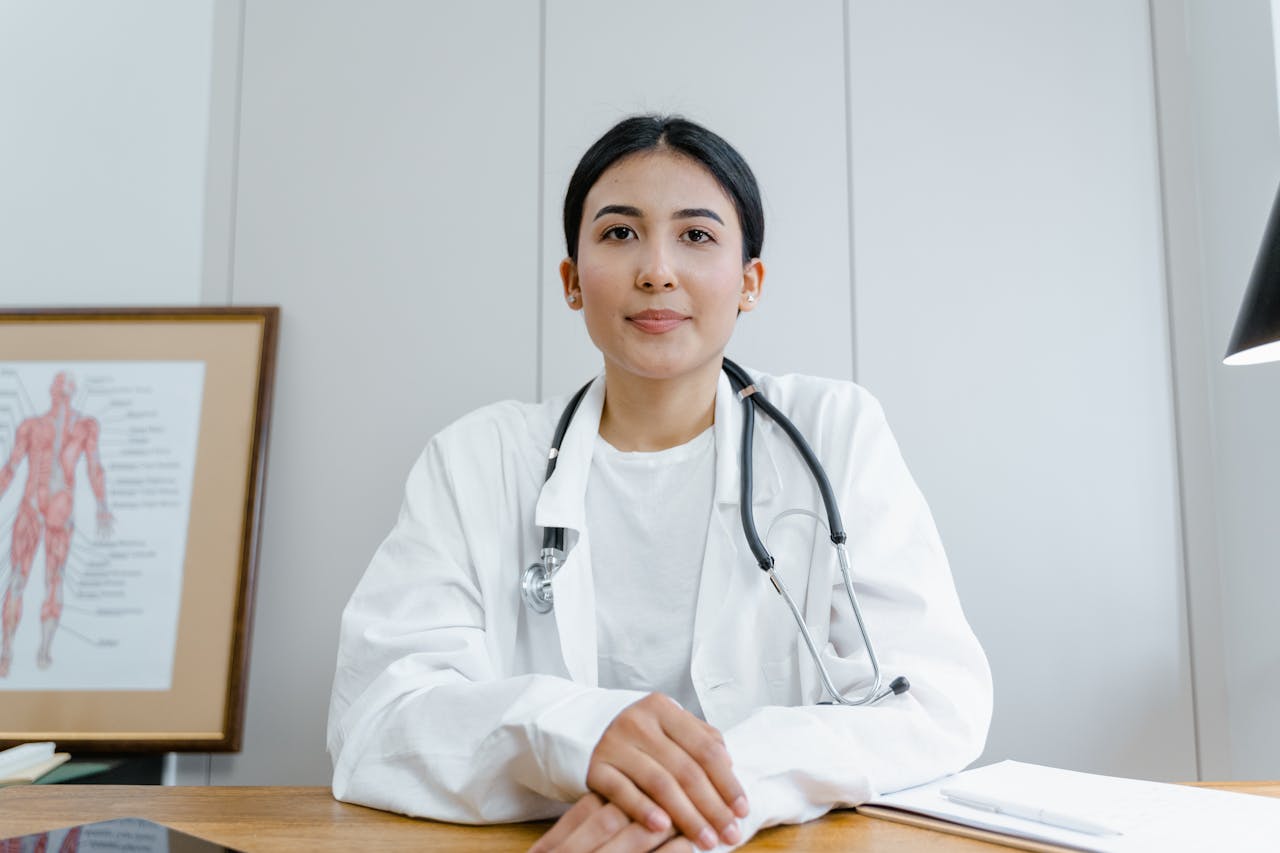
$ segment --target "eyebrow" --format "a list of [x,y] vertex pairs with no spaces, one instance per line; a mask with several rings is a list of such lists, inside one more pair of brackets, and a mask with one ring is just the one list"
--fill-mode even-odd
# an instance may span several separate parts
[[[676,211],[673,215],[672,219],[701,218],[709,218],[723,225],[724,221],[715,211],[705,208],[685,208]],[[628,205],[618,205],[614,204],[602,207],[593,218],[593,221],[610,214],[614,214],[631,217],[642,218],[643,214],[639,208]]]
[[642,217],[642,212],[639,208],[632,206],[611,204],[603,207],[598,211],[593,220],[597,220],[603,216],[611,214],[615,214],[638,218]]
[[709,218],[723,225],[724,221],[717,213],[710,209],[704,208],[685,208],[675,212],[673,218],[677,219],[692,218]]

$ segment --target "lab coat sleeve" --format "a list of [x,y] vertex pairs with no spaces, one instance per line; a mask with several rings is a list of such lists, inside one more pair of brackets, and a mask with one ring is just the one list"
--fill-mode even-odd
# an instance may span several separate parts
[[461,520],[446,452],[436,437],[411,471],[399,520],[374,557],[343,613],[328,730],[328,750],[334,763],[333,794],[341,800],[412,815],[465,823],[483,823],[537,819],[557,815],[586,791],[585,780],[590,753],[615,714],[645,694],[586,687],[564,678],[538,674],[504,677],[486,634],[486,604]]
[[[856,425],[851,437],[827,436],[825,455],[847,460],[829,471],[846,523],[855,589],[872,634],[886,685],[898,674],[910,678],[911,690],[870,707],[816,706],[759,708],[725,733],[726,742],[751,804],[751,815],[742,822],[746,838],[763,826],[808,821],[835,807],[855,805],[879,794],[927,782],[961,769],[978,757],[984,745],[993,705],[989,664],[962,612],[932,517],[905,465],[876,399],[856,386],[842,399],[849,409],[835,412],[838,421],[849,416]],[[869,668],[858,629],[837,570],[831,594],[829,637],[823,657],[836,685],[848,696],[865,689]],[[803,649],[800,666],[814,666]]]

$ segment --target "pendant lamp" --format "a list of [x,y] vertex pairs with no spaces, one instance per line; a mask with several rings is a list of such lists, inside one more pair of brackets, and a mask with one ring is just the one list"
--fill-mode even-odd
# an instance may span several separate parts
[[1280,360],[1280,190],[1278,190],[1245,296],[1242,303],[1224,361],[1228,365],[1251,364]]

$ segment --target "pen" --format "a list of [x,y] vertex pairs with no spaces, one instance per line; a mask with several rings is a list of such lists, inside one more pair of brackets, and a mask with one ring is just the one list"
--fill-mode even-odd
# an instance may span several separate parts
[[1037,807],[1012,802],[972,792],[943,788],[938,791],[944,797],[956,803],[986,811],[1020,818],[1057,827],[1094,835],[1122,835],[1120,831],[1087,819],[1055,812]]

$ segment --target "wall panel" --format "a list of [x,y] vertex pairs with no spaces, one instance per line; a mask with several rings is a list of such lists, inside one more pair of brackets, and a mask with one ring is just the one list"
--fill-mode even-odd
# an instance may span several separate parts
[[300,2],[251,3],[246,10],[233,297],[237,303],[278,303],[283,311],[250,683],[247,737],[242,755],[214,758],[213,780],[231,784],[325,784],[331,773],[323,744],[340,611],[378,543],[394,523],[405,476],[430,434],[467,411],[495,399],[535,396],[538,8],[533,3]]
[[986,758],[1009,757],[1093,771],[1169,779],[1195,778],[1196,766],[1180,545],[1150,40],[1146,4],[1140,0],[1016,4],[987,2],[853,3],[850,24],[858,379],[881,397],[908,459],[935,511],[966,609],[993,662],[997,710]]
[[1280,136],[1277,125],[1274,30],[1266,0],[1222,4],[1198,0],[1185,4],[1195,116],[1194,141],[1199,205],[1204,349],[1199,355],[1207,367],[1214,435],[1209,452],[1214,464],[1215,505],[1220,561],[1222,621],[1225,638],[1232,778],[1253,779],[1274,778],[1280,770],[1280,742],[1274,723],[1280,707],[1280,630],[1273,605],[1280,597],[1280,547],[1274,533],[1280,506],[1280,447],[1275,426],[1280,420],[1280,362],[1231,368],[1221,363],[1258,252],[1280,174]]
[[180,4],[160,4],[132,1],[107,4],[0,3],[0,304],[11,306],[189,304],[199,301],[201,287],[213,0]]

